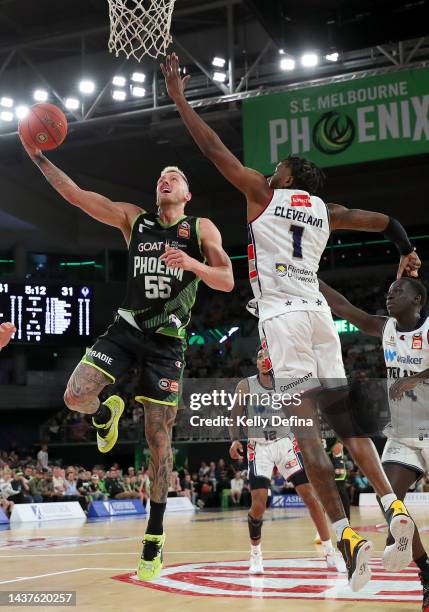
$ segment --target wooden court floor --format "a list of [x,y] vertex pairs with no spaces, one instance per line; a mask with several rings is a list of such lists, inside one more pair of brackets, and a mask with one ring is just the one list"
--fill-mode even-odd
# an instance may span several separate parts
[[[286,509],[268,511],[263,530],[263,545],[266,574],[262,577],[249,577],[247,573],[248,547],[246,511],[200,513],[190,516],[167,516],[166,523],[165,569],[160,580],[150,585],[138,582],[133,577],[141,550],[141,539],[146,523],[145,519],[116,520],[75,525],[65,521],[48,527],[35,525],[0,532],[0,591],[50,591],[73,590],[77,591],[77,607],[37,607],[38,610],[120,611],[129,612],[140,610],[158,612],[174,610],[185,605],[188,610],[253,610],[310,612],[315,610],[341,612],[346,610],[373,611],[394,610],[408,612],[420,610],[420,586],[413,566],[398,574],[389,574],[384,571],[379,560],[383,547],[385,534],[382,527],[376,527],[383,520],[376,509],[353,509],[352,526],[366,525],[365,534],[375,542],[376,553],[373,562],[373,579],[364,591],[354,594],[349,590],[344,576],[325,569],[320,546],[313,545],[314,529],[304,510]],[[429,511],[415,508],[412,513],[423,530],[424,543],[429,547]]]

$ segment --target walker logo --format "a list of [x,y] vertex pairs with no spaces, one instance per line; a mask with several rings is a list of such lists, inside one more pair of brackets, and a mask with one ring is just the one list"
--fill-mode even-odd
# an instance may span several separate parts
[[401,572],[389,573],[382,569],[381,560],[374,560],[370,563],[373,571],[373,578],[364,589],[356,593],[349,588],[346,576],[326,567],[323,558],[303,558],[299,559],[265,559],[265,574],[258,576],[248,576],[248,561],[231,561],[181,564],[164,568],[161,577],[154,582],[140,582],[134,572],[111,577],[122,582],[175,594],[202,597],[214,597],[305,600],[371,602],[371,609],[374,604],[388,602],[417,604],[421,603],[421,587],[416,570],[411,567]]
[[386,362],[390,362],[395,361],[397,354],[397,352],[389,349],[385,349],[384,352],[384,354]]

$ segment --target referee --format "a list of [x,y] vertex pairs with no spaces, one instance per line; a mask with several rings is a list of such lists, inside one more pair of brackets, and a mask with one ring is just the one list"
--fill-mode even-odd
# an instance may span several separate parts
[[348,521],[350,521],[350,497],[346,486],[347,472],[345,462],[343,445],[340,441],[336,441],[329,452],[330,457],[334,468],[336,485],[342,501]]

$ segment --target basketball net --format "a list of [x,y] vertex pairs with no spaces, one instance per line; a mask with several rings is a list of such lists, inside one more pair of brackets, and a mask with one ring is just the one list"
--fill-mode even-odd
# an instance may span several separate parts
[[139,63],[146,54],[156,59],[159,55],[165,56],[168,48],[172,41],[170,29],[175,0],[108,0],[109,6],[110,28],[109,51],[115,53],[116,57],[123,51],[128,59],[133,56]]

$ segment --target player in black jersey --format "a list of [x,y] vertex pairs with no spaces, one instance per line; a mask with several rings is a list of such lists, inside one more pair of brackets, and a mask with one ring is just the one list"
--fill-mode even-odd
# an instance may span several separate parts
[[167,167],[161,172],[156,189],[158,213],[148,213],[134,204],[113,201],[101,195],[81,189],[65,174],[45,158],[40,150],[34,150],[23,142],[23,146],[50,183],[67,201],[101,222],[121,229],[129,249],[128,278],[126,296],[112,324],[88,351],[71,376],[64,397],[66,405],[72,410],[92,415],[100,452],[107,452],[115,445],[118,434],[118,422],[125,405],[119,396],[111,396],[101,405],[98,397],[103,389],[136,365],[141,369],[137,398],[145,407],[145,435],[150,451],[150,512],[138,574],[141,580],[152,580],[158,576],[162,568],[162,550],[164,545],[163,520],[172,465],[171,436],[176,413],[184,365],[185,332],[196,296],[199,281],[203,280],[209,287],[222,291],[232,291],[234,284],[231,262],[223,249],[220,233],[210,219],[187,216],[184,211],[191,197],[186,176],[176,167]]

